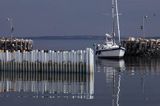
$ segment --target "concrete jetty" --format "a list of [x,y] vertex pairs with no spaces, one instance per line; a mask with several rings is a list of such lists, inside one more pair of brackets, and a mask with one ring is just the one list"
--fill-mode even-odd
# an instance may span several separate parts
[[126,51],[125,56],[151,56],[149,57],[156,56],[160,56],[160,39],[148,39],[138,38],[130,37],[129,39],[125,40],[124,40],[121,42],[122,46],[126,48]]

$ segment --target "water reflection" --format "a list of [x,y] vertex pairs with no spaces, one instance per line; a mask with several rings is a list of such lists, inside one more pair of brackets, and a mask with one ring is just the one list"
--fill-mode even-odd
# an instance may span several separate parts
[[126,67],[125,66],[125,61],[123,59],[119,60],[115,60],[101,59],[97,59],[96,62],[96,66],[97,64],[96,68],[98,69],[95,69],[99,72],[104,72],[106,76],[106,83],[108,83],[108,84],[112,82],[113,80],[113,78],[115,75],[116,74],[119,72],[124,71]]
[[78,72],[74,73],[70,72],[66,72],[48,71],[36,71],[16,70],[10,71],[12,70],[2,70],[1,68],[0,73],[0,95],[1,97],[5,97],[6,95],[10,95],[9,96],[13,93],[19,94],[18,95],[18,97],[25,97],[30,96],[36,98],[67,98],[76,99],[74,98],[83,99],[93,99],[94,97],[94,73],[82,73]]
[[137,74],[135,73],[140,73],[142,75],[146,74],[155,75],[160,75],[160,69],[159,71],[160,67],[160,58],[149,58],[133,57],[127,57],[129,58],[125,58],[126,66],[128,74],[133,75]]
[[[140,82],[140,90],[143,95],[148,95],[149,92],[151,97],[152,95],[153,97],[154,92],[155,94],[154,90],[153,89],[159,89],[160,88],[159,83],[157,83],[160,79],[159,80],[160,70],[160,58],[156,57],[158,58],[150,58],[134,57],[129,57],[125,59],[126,63],[126,74],[128,75],[132,75],[130,76],[135,77],[137,78],[137,82]],[[145,96],[144,98],[150,98]],[[150,88],[154,88],[152,89]],[[158,91],[157,93],[159,93]],[[156,80],[153,80],[154,79]],[[149,82],[151,83],[148,83]]]
[[[127,105],[135,106],[135,104],[142,105],[144,105],[148,103],[157,104],[159,99],[159,91],[160,87],[159,83],[160,79],[160,58],[147,58],[133,57],[129,57],[122,60],[117,60],[97,59],[96,62],[96,71],[105,74],[106,84],[109,89],[107,90],[111,90],[112,94],[110,95],[106,95],[105,97],[109,97],[110,96],[112,99],[112,106],[120,106],[118,105],[125,106],[129,106]],[[157,102],[153,102],[156,101],[158,101]],[[103,91],[106,92],[108,91]]]
[[105,73],[106,77],[106,82],[107,84],[111,84],[112,88],[112,106],[119,106],[120,93],[121,89],[121,75],[124,70],[125,72],[126,67],[125,69],[125,61],[123,59],[119,60],[115,60],[101,59],[97,59],[96,64],[97,62],[97,68],[98,72],[103,71]]

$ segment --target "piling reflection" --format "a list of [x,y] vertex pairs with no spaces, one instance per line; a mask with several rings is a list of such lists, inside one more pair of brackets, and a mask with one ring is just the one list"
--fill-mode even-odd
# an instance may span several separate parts
[[[31,69],[30,71],[24,70],[22,68],[18,70],[7,70],[3,68],[1,68],[0,73],[0,95],[1,97],[5,96],[6,93],[19,93],[19,94],[21,97],[29,95],[27,93],[32,94],[31,96],[35,98],[42,98],[46,97],[51,98],[67,98],[76,99],[74,98],[81,99],[93,99],[94,97],[94,71],[90,72],[90,73],[83,71],[78,72],[58,71],[46,71],[42,70],[37,72],[35,67],[33,71]],[[9,66],[9,65],[3,63],[4,68],[5,67],[9,67],[6,69],[10,69]]]

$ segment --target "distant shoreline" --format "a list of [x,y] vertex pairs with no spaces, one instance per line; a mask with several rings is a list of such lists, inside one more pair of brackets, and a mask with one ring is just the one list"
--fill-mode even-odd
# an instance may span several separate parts
[[[104,40],[105,38],[105,36],[99,35],[76,35],[64,36],[60,35],[62,36],[35,36],[31,37],[33,36],[25,37],[27,36],[21,37],[16,37],[15,35],[15,38],[17,38],[30,39],[37,40],[35,39],[39,40],[37,39],[44,40],[71,40],[69,39],[77,40],[82,39],[86,40],[84,39],[88,40],[86,39],[100,40]],[[160,37],[144,37],[147,39],[160,39]],[[127,36],[129,37],[121,37],[121,39],[127,39],[132,36]],[[137,37],[137,36],[134,38],[139,38],[142,36]],[[7,38],[9,37],[4,37]],[[132,37],[134,37],[133,35]]]
[[45,36],[31,37],[23,37],[25,38],[34,39],[32,40],[37,39],[51,40],[54,40],[63,39],[61,40],[65,39],[63,40],[72,39],[78,39],[76,40],[81,39],[105,39],[105,36],[93,36],[85,35],[87,36],[83,35],[78,35],[80,36],[74,35],[76,36]]
[[[72,39],[76,39],[74,40],[78,39],[76,40],[81,39],[87,39],[85,40],[90,39],[101,40],[105,39],[105,36],[97,36],[99,35],[95,36],[97,35],[92,36],[86,35],[77,35],[79,36],[76,35],[74,36],[44,36],[30,37],[25,37],[23,38],[34,39],[32,40],[37,39],[52,40],[58,40],[63,39],[61,40],[65,40],[69,39],[67,40]],[[160,37],[144,37],[147,39],[160,39]],[[121,37],[121,39],[127,39],[130,37]],[[139,37],[134,37],[137,38],[141,38]]]

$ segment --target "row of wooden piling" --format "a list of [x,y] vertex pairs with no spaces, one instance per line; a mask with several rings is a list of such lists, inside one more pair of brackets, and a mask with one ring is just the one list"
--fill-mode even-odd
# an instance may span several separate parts
[[0,70],[5,70],[6,72],[9,71],[21,72],[25,72],[29,71],[34,73],[35,72],[43,73],[44,72],[59,73],[84,73],[84,74],[92,72],[92,70],[88,70],[88,67],[84,61],[83,63],[81,62],[72,63],[69,61],[67,62],[58,63],[54,62],[55,63],[51,62],[46,63],[38,62],[24,62],[20,63],[16,62],[0,62]]
[[128,56],[160,56],[160,39],[150,39],[136,38],[130,37],[129,39],[125,40],[124,40],[121,42],[122,46],[126,48],[126,51],[125,55]]
[[73,51],[75,50],[69,51],[54,51],[50,50],[46,51],[42,50],[38,51],[39,50],[25,51],[21,52],[19,51],[11,52],[7,51],[3,52],[0,52],[0,61],[1,61],[0,65],[0,69],[5,70],[13,70],[18,71],[16,70],[34,71],[46,71],[65,72],[85,72],[87,73],[94,72],[94,53],[92,49],[90,48],[85,49],[87,50],[81,50]]

